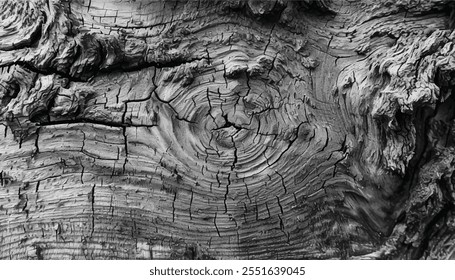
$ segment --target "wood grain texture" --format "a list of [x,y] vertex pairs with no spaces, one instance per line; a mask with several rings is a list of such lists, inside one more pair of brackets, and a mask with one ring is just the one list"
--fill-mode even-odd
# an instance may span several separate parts
[[416,4],[412,1],[198,1],[4,0],[0,2],[0,133],[0,259],[203,259],[454,258],[454,122],[452,89],[455,63],[452,3],[448,1],[428,1]]

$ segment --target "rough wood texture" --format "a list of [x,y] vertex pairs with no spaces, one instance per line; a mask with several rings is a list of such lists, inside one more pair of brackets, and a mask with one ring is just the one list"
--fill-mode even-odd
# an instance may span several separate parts
[[0,2],[0,119],[2,126],[0,141],[0,258],[7,259],[176,259],[354,258],[455,258],[454,172],[455,168],[454,85],[455,60],[452,1],[286,1],[238,1],[4,0]]

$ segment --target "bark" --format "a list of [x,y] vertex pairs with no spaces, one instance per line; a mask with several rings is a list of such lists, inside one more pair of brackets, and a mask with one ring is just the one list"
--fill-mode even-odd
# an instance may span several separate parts
[[0,1],[0,176],[0,259],[264,259],[373,258],[436,259],[455,258],[455,181],[454,72],[455,63],[452,1],[330,1],[326,0],[224,1],[5,0]]

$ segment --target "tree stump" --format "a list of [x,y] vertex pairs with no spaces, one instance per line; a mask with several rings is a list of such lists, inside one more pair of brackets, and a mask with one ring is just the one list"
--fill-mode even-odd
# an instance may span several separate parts
[[418,2],[408,1],[251,0],[201,1],[1,0],[0,5],[0,195],[0,259],[325,259],[329,258],[432,259],[455,258],[455,209],[454,205],[455,135],[452,87],[455,83],[455,38],[452,1],[435,0]]

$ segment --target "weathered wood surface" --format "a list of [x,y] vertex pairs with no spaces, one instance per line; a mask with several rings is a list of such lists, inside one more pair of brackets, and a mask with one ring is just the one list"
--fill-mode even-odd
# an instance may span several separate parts
[[214,258],[219,259],[322,258],[455,258],[454,173],[455,166],[453,97],[455,52],[451,1],[264,1],[238,1],[0,0],[0,135],[0,259],[129,259]]

